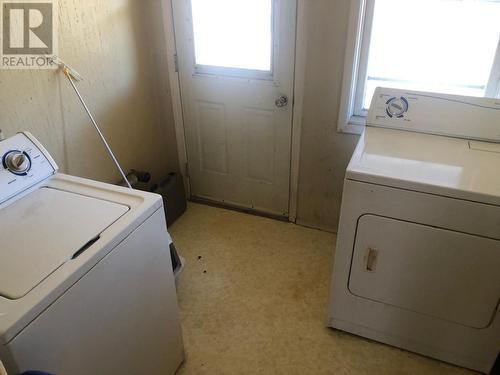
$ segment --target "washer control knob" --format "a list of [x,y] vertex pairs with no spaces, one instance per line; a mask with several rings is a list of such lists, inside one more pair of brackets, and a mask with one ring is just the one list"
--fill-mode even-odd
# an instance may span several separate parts
[[26,174],[31,168],[31,161],[29,157],[26,153],[19,151],[11,151],[5,155],[4,160],[4,164],[5,168],[9,170],[12,174],[21,175]]

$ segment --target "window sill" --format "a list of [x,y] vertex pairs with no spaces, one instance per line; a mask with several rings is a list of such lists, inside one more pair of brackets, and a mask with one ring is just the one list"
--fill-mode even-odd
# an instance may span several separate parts
[[349,121],[345,124],[340,124],[337,130],[341,133],[360,135],[362,134],[365,128],[366,122],[366,117],[352,115],[349,119]]

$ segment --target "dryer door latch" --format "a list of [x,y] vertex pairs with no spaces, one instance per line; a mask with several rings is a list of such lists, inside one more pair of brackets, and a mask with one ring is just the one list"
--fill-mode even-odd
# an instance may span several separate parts
[[365,263],[366,267],[366,271],[371,272],[375,272],[378,254],[378,250],[377,250],[373,248],[369,248],[367,253],[366,256]]

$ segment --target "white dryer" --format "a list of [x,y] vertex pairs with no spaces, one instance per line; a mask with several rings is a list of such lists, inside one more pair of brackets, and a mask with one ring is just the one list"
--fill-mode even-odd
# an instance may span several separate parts
[[9,375],[31,370],[37,370],[59,375],[174,374],[184,358],[184,353],[169,246],[170,242],[160,196],[59,174],[56,164],[39,142],[29,133],[21,133],[0,143],[0,359]]
[[329,326],[479,371],[490,372],[500,350],[500,135],[500,100],[443,95],[379,88],[375,94],[365,130],[349,165],[346,175],[329,310]]

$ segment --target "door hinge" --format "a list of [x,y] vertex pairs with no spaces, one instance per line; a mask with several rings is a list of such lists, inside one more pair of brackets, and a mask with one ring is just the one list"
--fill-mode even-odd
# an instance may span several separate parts
[[179,64],[178,55],[176,54],[174,54],[174,68],[176,73],[180,72],[179,71]]
[[185,166],[185,175],[188,179],[190,177],[189,172],[189,165],[186,161]]

